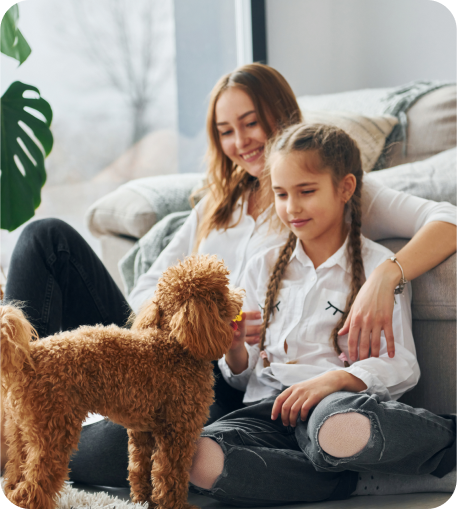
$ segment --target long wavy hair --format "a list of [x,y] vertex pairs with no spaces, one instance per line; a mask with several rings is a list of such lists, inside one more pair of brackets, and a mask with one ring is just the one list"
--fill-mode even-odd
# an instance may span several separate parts
[[[261,191],[271,203],[273,192],[271,188],[270,167],[269,162],[272,154],[279,153],[285,155],[295,152],[316,151],[319,155],[322,163],[319,171],[330,172],[335,190],[346,175],[353,174],[356,179],[356,187],[352,196],[346,205],[346,209],[350,210],[351,222],[347,247],[352,273],[350,293],[347,298],[344,312],[331,334],[330,340],[337,355],[342,353],[338,343],[338,332],[343,326],[355,299],[364,281],[365,275],[361,249],[361,226],[362,222],[361,197],[363,173],[359,149],[355,141],[344,131],[333,126],[313,124],[299,124],[287,128],[268,144],[266,148],[266,166],[261,179]],[[292,231],[287,241],[281,250],[272,272],[268,285],[264,308],[263,322],[260,334],[260,351],[264,350],[266,333],[279,289],[281,281],[297,242],[297,238]],[[264,357],[264,367],[268,366],[270,362]],[[345,367],[349,365],[345,360]]]
[[253,178],[241,167],[233,163],[231,159],[223,153],[220,140],[220,135],[216,126],[215,110],[217,102],[222,94],[229,88],[236,88],[245,92],[253,102],[258,122],[269,139],[277,130],[301,121],[302,117],[296,98],[290,86],[282,75],[271,67],[257,63],[252,63],[238,68],[220,79],[211,92],[206,124],[207,128],[208,144],[206,159],[208,167],[206,185],[194,194],[200,194],[202,190],[207,191],[205,209],[198,228],[195,250],[203,239],[214,229],[225,229],[236,226],[241,218],[237,222],[231,223],[234,208],[240,197],[244,201],[247,189],[256,184],[257,179]]

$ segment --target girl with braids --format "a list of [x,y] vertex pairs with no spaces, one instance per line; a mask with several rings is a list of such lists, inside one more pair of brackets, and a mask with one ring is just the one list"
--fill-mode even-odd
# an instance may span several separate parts
[[246,408],[231,413],[205,428],[200,438],[190,477],[194,491],[236,505],[262,506],[274,504],[345,498],[352,494],[387,494],[423,491],[453,491],[455,484],[455,417],[437,416],[423,409],[414,409],[395,400],[417,383],[420,374],[411,330],[410,290],[395,296],[393,327],[397,354],[390,359],[384,334],[381,340],[379,356],[349,362],[348,337],[339,333],[367,276],[393,254],[389,250],[363,237],[361,200],[363,174],[358,146],[344,131],[330,126],[297,124],[288,128],[273,141],[268,149],[264,183],[267,194],[273,193],[277,218],[290,231],[285,245],[273,247],[253,257],[245,268],[246,309],[262,308],[263,316],[259,345],[250,346],[245,343],[243,326],[235,333],[231,349],[219,363],[224,378],[233,386],[244,391]]

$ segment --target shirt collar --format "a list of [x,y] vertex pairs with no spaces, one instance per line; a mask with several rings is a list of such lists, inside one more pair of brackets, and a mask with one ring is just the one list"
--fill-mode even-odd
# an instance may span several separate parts
[[[340,266],[346,272],[350,273],[352,268],[348,256],[347,251],[347,247],[349,239],[349,235],[347,235],[344,243],[337,251],[318,267],[317,269],[330,268],[336,265]],[[296,258],[302,265],[314,267],[312,262],[308,256],[305,252],[301,243],[299,239],[297,239],[296,247],[293,252],[290,260]]]

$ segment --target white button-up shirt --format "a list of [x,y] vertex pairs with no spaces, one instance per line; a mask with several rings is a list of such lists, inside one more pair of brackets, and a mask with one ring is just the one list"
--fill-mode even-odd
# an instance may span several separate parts
[[[400,238],[411,238],[422,226],[432,221],[443,221],[456,224],[456,207],[446,202],[438,203],[396,191],[381,185],[370,178],[369,174],[364,176],[364,185],[362,191],[362,214],[363,220],[362,233],[372,240],[378,240],[395,237]],[[213,230],[199,245],[198,254],[215,254],[224,261],[231,273],[230,278],[233,285],[240,286],[247,262],[256,254],[270,247],[284,243],[289,233],[271,230],[265,220],[265,215],[261,215],[255,221],[247,212],[247,199],[242,207],[240,199],[233,214],[232,224],[237,226],[223,230]],[[159,278],[164,270],[193,253],[198,224],[201,219],[204,205],[203,199],[192,212],[182,227],[146,273],[140,277],[136,286],[129,296],[128,300],[133,310],[137,312],[143,303],[153,296]]]
[[[241,374],[233,375],[224,358],[218,361],[223,375],[229,384],[245,392],[244,403],[253,402],[278,393],[283,388],[318,376],[330,371],[343,369],[362,380],[368,386],[365,392],[378,394],[382,400],[397,399],[405,392],[417,384],[420,375],[412,333],[411,300],[409,284],[403,294],[395,297],[393,320],[396,353],[394,358],[388,358],[386,340],[382,333],[379,358],[370,358],[355,362],[346,369],[333,348],[330,337],[344,310],[347,297],[350,291],[351,267],[347,260],[346,241],[343,246],[316,269],[299,241],[283,276],[269,327],[266,333],[265,350],[271,365],[265,369],[259,354],[259,347],[246,345],[249,356],[249,367]],[[247,265],[243,285],[246,290],[245,310],[263,310],[268,282],[281,248],[275,247],[254,257]],[[362,256],[367,277],[377,266],[392,255],[391,250],[362,237]],[[339,346],[349,359],[347,336],[338,337]],[[287,353],[284,346],[287,340]]]

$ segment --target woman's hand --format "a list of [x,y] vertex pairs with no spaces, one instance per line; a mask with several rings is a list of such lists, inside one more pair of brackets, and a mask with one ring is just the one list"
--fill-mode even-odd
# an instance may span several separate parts
[[339,331],[339,335],[344,335],[349,333],[348,340],[349,356],[352,361],[361,360],[368,358],[371,350],[371,357],[379,357],[381,331],[383,330],[386,338],[388,354],[391,359],[395,354],[395,349],[392,320],[394,301],[394,290],[400,280],[401,272],[397,265],[388,259],[377,267],[368,278],[357,295],[343,328]]
[[343,370],[337,370],[328,372],[313,379],[295,384],[284,391],[277,397],[273,406],[271,418],[274,420],[281,414],[282,425],[295,427],[299,414],[302,421],[306,420],[309,411],[327,396],[335,392],[343,390],[354,392],[359,392],[367,388],[366,384],[361,380],[353,375]]
[[[246,333],[245,342],[250,345],[254,345],[258,343],[260,338],[259,337],[260,333],[261,325],[246,326]],[[243,313],[243,317],[248,321],[252,321],[257,320],[261,318],[261,313],[257,311],[253,311],[251,312],[247,312]]]

